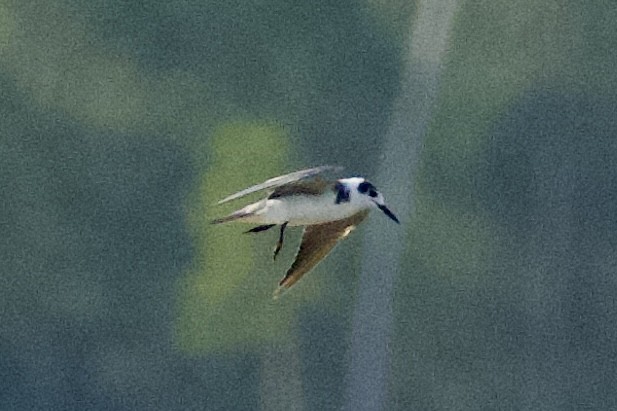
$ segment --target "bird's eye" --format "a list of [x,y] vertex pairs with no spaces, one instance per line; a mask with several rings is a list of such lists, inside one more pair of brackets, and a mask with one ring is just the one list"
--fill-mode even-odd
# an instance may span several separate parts
[[371,197],[375,197],[377,196],[377,192],[376,191],[371,189],[369,192],[369,196]]
[[358,187],[358,191],[363,194],[367,192],[371,186],[371,184],[367,182],[361,182]]

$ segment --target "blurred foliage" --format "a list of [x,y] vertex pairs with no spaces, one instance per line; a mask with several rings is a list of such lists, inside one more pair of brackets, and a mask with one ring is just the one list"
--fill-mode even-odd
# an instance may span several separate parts
[[[458,13],[441,85],[440,99],[426,142],[416,188],[417,209],[411,224],[410,249],[397,299],[397,334],[392,401],[401,410],[408,404],[431,409],[476,409],[479,405],[500,408],[563,409],[585,398],[592,403],[593,392],[607,392],[606,383],[567,380],[579,370],[590,370],[592,360],[571,357],[559,341],[567,341],[577,332],[567,329],[576,312],[587,317],[582,323],[594,323],[603,313],[577,304],[571,290],[579,287],[581,277],[591,276],[604,284],[604,273],[590,266],[589,241],[578,224],[601,226],[614,207],[600,206],[605,216],[595,220],[588,213],[593,200],[580,204],[578,190],[590,192],[599,204],[608,204],[603,193],[613,179],[605,175],[589,189],[584,189],[591,179],[586,174],[601,175],[603,160],[597,149],[615,153],[615,146],[604,137],[615,133],[614,111],[617,75],[606,67],[616,58],[605,54],[606,44],[615,44],[616,36],[596,27],[608,25],[606,19],[616,11],[605,2],[589,8],[567,2],[492,2],[466,3]],[[611,332],[601,350],[607,355],[615,335]],[[596,350],[586,345],[584,357]],[[608,13],[596,21],[600,9]],[[595,293],[593,285],[585,293]]]
[[[452,284],[459,283],[467,287],[480,284],[485,281],[486,269],[495,257],[494,245],[491,241],[494,235],[491,225],[484,219],[474,213],[455,208],[451,208],[427,196],[422,198],[417,207],[416,213],[410,226],[410,243],[418,263],[423,265],[425,270],[431,269],[437,277],[437,281],[444,281]],[[418,186],[419,192],[424,188]],[[449,251],[443,254],[444,249]]]
[[[273,304],[270,295],[293,256],[300,232],[292,230],[275,264],[270,256],[277,234],[243,235],[244,225],[210,226],[209,220],[241,206],[239,202],[217,207],[216,201],[230,193],[292,169],[320,164],[341,164],[349,173],[371,175],[378,166],[395,96],[400,95],[399,78],[417,2],[396,0],[288,2],[69,0],[25,2],[0,0],[0,169],[2,238],[0,249],[0,401],[11,409],[256,409],[268,389],[287,388],[262,379],[280,375],[299,386],[304,398],[292,398],[312,409],[339,409],[349,360],[348,333],[363,231],[362,227],[289,295]],[[617,340],[615,188],[617,64],[617,8],[612,1],[501,1],[460,2],[442,73],[439,96],[424,146],[414,192],[416,211],[408,228],[409,244],[396,292],[389,409],[522,409],[615,408],[614,361]],[[287,368],[284,360],[268,370],[268,358],[278,358],[280,346],[294,346],[296,366]]]
[[[227,225],[211,225],[210,221],[229,212],[230,205],[216,207],[216,202],[235,189],[240,190],[250,182],[256,183],[281,173],[284,165],[282,161],[288,153],[286,137],[282,129],[273,125],[246,122],[224,125],[214,132],[207,150],[213,154],[208,166],[203,171],[191,196],[187,224],[192,229],[195,246],[194,266],[181,281],[179,300],[181,306],[177,333],[180,346],[190,352],[203,352],[236,350],[238,346],[247,346],[280,339],[292,323],[292,311],[271,302],[271,294],[279,280],[259,256],[271,257],[270,252],[253,253],[255,235],[241,233],[251,226],[233,224]],[[231,204],[240,209],[237,201]]]
[[573,8],[565,7],[558,1],[541,2],[525,1],[514,3],[506,1],[470,3],[460,11],[452,38],[451,50],[447,57],[448,68],[444,71],[439,102],[427,141],[425,156],[426,171],[422,174],[435,195],[448,196],[461,207],[474,206],[468,202],[474,197],[467,194],[474,186],[473,179],[490,138],[489,129],[499,115],[511,105],[515,99],[534,87],[558,87],[564,79],[565,73],[576,71],[581,62],[571,52],[572,47],[580,40],[581,33],[578,29],[582,24]]

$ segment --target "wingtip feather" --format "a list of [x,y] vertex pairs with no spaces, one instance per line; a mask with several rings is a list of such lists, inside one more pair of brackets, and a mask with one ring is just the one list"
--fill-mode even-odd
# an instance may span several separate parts
[[274,291],[272,295],[272,299],[275,300],[277,300],[291,288],[283,285],[279,285]]

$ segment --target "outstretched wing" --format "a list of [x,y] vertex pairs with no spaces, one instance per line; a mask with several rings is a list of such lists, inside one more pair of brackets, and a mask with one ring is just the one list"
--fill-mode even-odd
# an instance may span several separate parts
[[222,204],[262,190],[276,187],[280,187],[291,184],[303,179],[317,175],[325,171],[334,171],[342,169],[342,167],[336,166],[321,166],[319,167],[302,170],[276,177],[270,179],[262,183],[250,187],[231,195],[218,202],[218,204]]
[[332,183],[317,176],[315,179],[296,181],[291,183],[276,187],[268,197],[270,199],[285,197],[295,195],[303,195],[314,196],[322,194]]
[[274,294],[275,298],[285,291],[292,287],[302,276],[310,271],[326,256],[330,253],[339,240],[344,238],[360,223],[365,219],[369,211],[367,210],[358,213],[348,218],[327,223],[307,226],[304,231],[301,244],[295,260],[283,279],[280,281],[279,285]]

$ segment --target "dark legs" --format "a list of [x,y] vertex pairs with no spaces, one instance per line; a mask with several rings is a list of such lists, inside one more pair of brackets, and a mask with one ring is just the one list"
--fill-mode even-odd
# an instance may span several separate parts
[[282,247],[284,238],[284,232],[288,222],[284,222],[281,226],[279,237],[276,247],[274,251],[273,259],[277,259],[276,258]]
[[[288,222],[286,222],[281,225],[279,237],[277,244],[275,249],[273,257],[275,260],[282,247],[284,238],[284,232]],[[256,233],[268,230],[277,224],[271,224],[269,225],[263,225],[255,227],[245,232],[246,233]]]
[[276,225],[275,224],[271,224],[269,225],[264,225],[258,226],[247,231],[244,232],[246,233],[255,233],[268,230],[269,229]]

